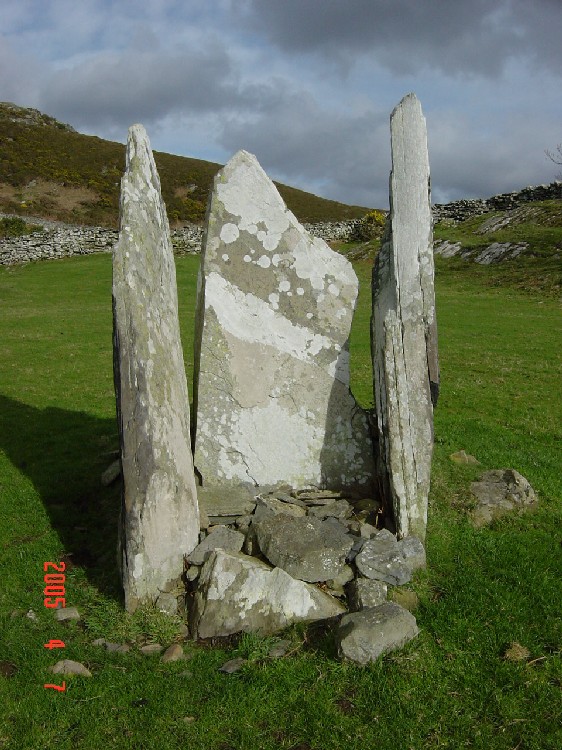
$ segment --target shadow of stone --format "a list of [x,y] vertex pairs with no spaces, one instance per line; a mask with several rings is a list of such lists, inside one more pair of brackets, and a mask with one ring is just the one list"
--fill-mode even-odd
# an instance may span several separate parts
[[114,459],[113,451],[118,448],[117,424],[115,420],[97,418],[85,413],[50,407],[41,410],[0,394],[0,446],[13,465],[31,480],[47,511],[53,528],[58,534],[65,552],[72,563],[83,568],[89,581],[105,594],[122,602],[120,578],[117,569],[117,536],[121,491],[119,482],[106,489],[101,484],[101,474]]

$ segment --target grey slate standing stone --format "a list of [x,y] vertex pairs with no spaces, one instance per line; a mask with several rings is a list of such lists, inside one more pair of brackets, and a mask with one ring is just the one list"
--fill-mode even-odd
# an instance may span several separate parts
[[194,399],[196,418],[195,463],[204,485],[236,485],[247,482],[262,486],[357,488],[363,491],[373,487],[374,465],[368,419],[349,391],[349,361],[348,340],[358,289],[357,278],[350,262],[306,231],[289,210],[254,156],[240,150],[216,176],[210,201],[200,269],[196,326]]
[[375,400],[379,437],[379,469],[387,502],[393,509],[398,537],[414,535],[425,540],[433,438],[433,404],[437,398],[439,379],[433,274],[432,221],[429,191],[429,168],[425,122],[419,101],[414,94],[408,94],[391,114],[392,169],[390,183],[390,212],[381,249],[373,270],[373,291],[372,344]]
[[[189,401],[179,329],[175,269],[167,217],[161,195],[159,179],[145,130],[140,124],[129,129],[126,169],[121,184],[120,233],[113,255],[114,370],[123,473],[123,496],[120,526],[120,552],[126,609],[132,613],[141,602],[154,602],[162,591],[168,591],[182,577],[184,557],[198,545],[199,517],[190,441]],[[174,610],[174,597],[167,597],[167,608]]]
[[277,515],[256,523],[254,528],[260,550],[271,563],[287,572],[292,577],[303,581],[314,582],[331,580],[338,577],[344,570],[347,556],[355,540],[353,536],[346,534],[344,528],[337,528],[328,521],[312,518],[295,518],[284,515]]
[[336,635],[339,656],[351,660],[361,665],[373,662],[381,655],[402,647],[419,633],[415,617],[409,612],[393,602],[386,602],[378,606],[344,615],[341,619]]
[[279,568],[272,569],[263,562],[239,553],[229,553],[219,549],[211,554],[203,567],[195,596],[191,620],[194,637],[203,638],[225,636],[240,632],[255,632],[264,635],[276,632],[295,622],[320,620],[340,615],[346,610],[338,601],[314,586],[296,580]]

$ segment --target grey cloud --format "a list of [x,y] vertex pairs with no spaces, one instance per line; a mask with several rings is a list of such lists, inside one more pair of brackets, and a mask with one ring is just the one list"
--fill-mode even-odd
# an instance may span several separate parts
[[219,113],[224,110],[252,106],[260,95],[259,89],[241,83],[226,51],[218,42],[208,40],[197,49],[161,49],[147,37],[137,35],[128,49],[122,52],[102,52],[69,68],[52,72],[43,79],[41,103],[44,108],[78,126],[99,127],[126,126],[135,120],[150,124],[174,112],[183,112],[195,116],[210,112]]
[[508,59],[522,55],[531,56],[537,63],[557,70],[562,61],[562,46],[559,41],[562,24],[562,4],[557,0],[502,0],[492,3],[487,0],[434,0],[427,2],[415,0],[298,0],[246,0],[246,3],[234,3],[233,12],[238,21],[264,34],[274,43],[284,50],[301,53],[320,52],[326,60],[353,60],[360,53],[371,55],[382,65],[398,74],[415,73],[422,67],[428,67],[452,74],[474,74],[494,76],[500,72]]
[[388,203],[387,178],[389,159],[388,113],[372,110],[355,114],[338,112],[323,107],[311,94],[304,92],[281,92],[278,87],[278,101],[270,104],[257,118],[231,117],[224,121],[220,143],[233,153],[241,147],[255,154],[262,165],[275,179],[302,187],[327,197],[361,205],[384,206]]

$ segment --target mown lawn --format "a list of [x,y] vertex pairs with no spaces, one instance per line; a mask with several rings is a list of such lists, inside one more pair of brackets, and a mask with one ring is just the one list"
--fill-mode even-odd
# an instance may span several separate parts
[[[211,648],[185,643],[190,660],[166,665],[138,654],[137,645],[157,640],[166,646],[179,636],[180,623],[146,610],[131,618],[122,612],[115,556],[119,488],[102,489],[99,479],[117,445],[112,378],[110,256],[102,255],[0,270],[0,634],[0,748],[83,750],[107,748],[218,750],[297,750],[468,748],[508,750],[558,750],[562,745],[562,475],[560,461],[562,435],[560,309],[554,298],[522,293],[506,286],[488,287],[466,265],[438,263],[437,286],[442,388],[435,420],[436,441],[427,546],[429,566],[412,584],[421,601],[416,614],[422,634],[406,648],[364,669],[337,661],[330,633],[293,627],[288,634],[295,644],[291,655],[275,662],[264,657],[270,642],[247,636],[236,645]],[[540,497],[538,511],[476,532],[466,521],[470,482],[484,469],[514,467],[530,480]],[[371,403],[369,352],[369,267],[357,264],[362,288],[352,339],[353,388],[364,406]],[[43,605],[43,562],[67,561],[67,606],[78,606],[82,622],[59,624]],[[184,257],[177,262],[186,368],[190,377],[196,258]],[[93,678],[67,678],[65,693],[43,688],[45,682],[61,682],[47,670],[61,657],[79,660],[91,670]],[[90,644],[98,637],[134,644],[129,654],[109,653]],[[230,676],[217,671],[225,660],[240,655],[250,658],[243,670]],[[482,467],[454,465],[448,456],[461,448],[477,457]],[[513,642],[529,651],[521,661],[508,658]],[[43,647],[50,639],[63,639],[66,648],[52,651]]]

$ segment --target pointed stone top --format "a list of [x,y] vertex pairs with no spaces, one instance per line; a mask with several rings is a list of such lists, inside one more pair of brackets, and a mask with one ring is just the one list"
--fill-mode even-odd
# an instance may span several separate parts
[[[143,124],[134,124],[129,128],[126,152],[126,166],[121,185],[121,228],[132,222],[151,223],[156,222],[159,227],[167,227],[167,219],[163,202],[161,196],[160,180],[152,152],[149,138]],[[135,208],[141,196],[155,207],[149,219]]]
[[291,223],[298,224],[296,219],[286,206],[276,187],[264,171],[255,155],[243,150],[239,150],[218,174],[216,178],[216,191],[219,199],[230,213],[236,216],[247,218],[250,224],[263,220],[267,222],[272,215],[283,216],[283,232]]
[[138,185],[139,178],[145,183],[153,184],[160,192],[160,181],[152,153],[150,141],[147,132],[142,124],[135,124],[129,127],[126,154],[126,177]]
[[410,92],[402,98],[398,105],[394,108],[391,114],[391,121],[399,111],[408,110],[413,111],[417,110],[421,113],[421,104],[418,98],[414,92]]

